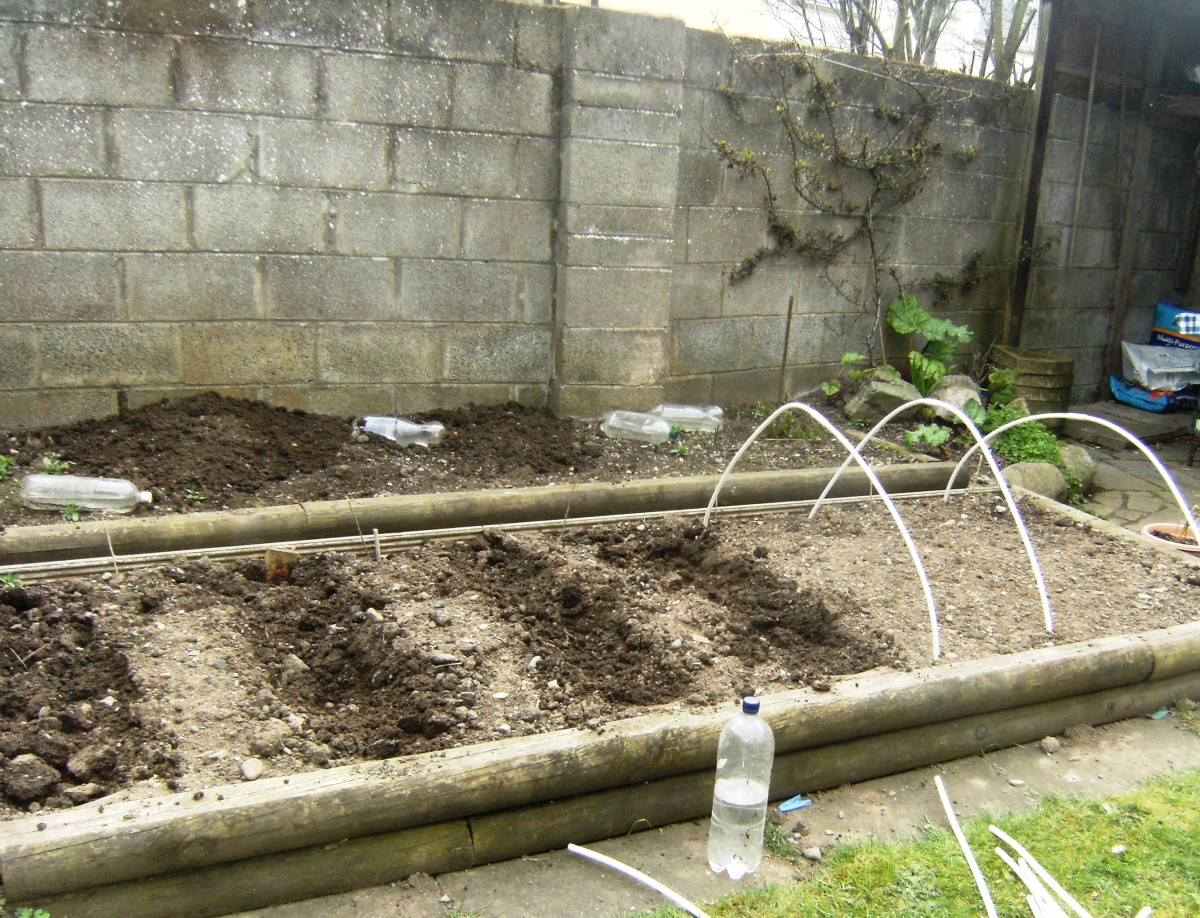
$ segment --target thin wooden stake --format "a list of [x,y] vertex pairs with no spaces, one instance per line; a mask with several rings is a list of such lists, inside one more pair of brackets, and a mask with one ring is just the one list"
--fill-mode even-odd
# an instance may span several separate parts
[[787,400],[786,389],[786,376],[791,328],[795,299],[795,294],[789,295],[785,329],[785,333],[781,366],[778,398],[781,403]]

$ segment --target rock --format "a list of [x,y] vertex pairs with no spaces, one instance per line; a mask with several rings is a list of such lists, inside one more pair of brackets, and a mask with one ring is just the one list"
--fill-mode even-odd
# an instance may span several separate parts
[[1019,779],[1009,779],[1008,784],[1014,787],[1022,787],[1026,785],[1026,781]]
[[302,674],[310,671],[309,667],[303,660],[293,653],[289,653],[281,660],[281,667],[283,678],[285,683]]
[[822,851],[820,847],[814,846],[802,849],[801,853],[804,858],[811,861],[817,862],[822,860]]
[[1058,738],[1051,736],[1047,736],[1037,744],[1046,754],[1051,755],[1059,751],[1062,747],[1062,743]]
[[1009,485],[1020,487],[1040,495],[1059,501],[1066,495],[1067,489],[1066,477],[1054,464],[1043,462],[1018,462],[1003,469],[1004,476]]
[[263,762],[257,758],[247,758],[241,764],[241,772],[244,780],[249,781],[257,780],[263,774],[264,768]]
[[[982,403],[980,387],[967,375],[946,375],[937,381],[929,393],[929,397],[941,400],[964,410],[967,402],[973,399]],[[959,422],[958,418],[951,412],[942,408],[933,408],[934,415],[946,421]]]
[[920,392],[912,384],[900,379],[882,379],[872,378],[867,381],[847,403],[844,410],[852,420],[878,421],[891,411],[905,403],[921,397]]
[[386,618],[377,610],[373,608],[369,608],[364,612],[364,617],[369,621],[375,623],[382,623]]
[[1085,490],[1090,486],[1095,475],[1098,463],[1092,452],[1084,446],[1072,443],[1065,443],[1060,446],[1059,453],[1068,472],[1080,480],[1082,486]]
[[96,775],[103,774],[110,771],[117,764],[117,755],[116,750],[106,744],[92,744],[80,750],[70,757],[67,763],[67,770],[77,779],[85,781]]
[[15,757],[4,766],[2,774],[3,787],[8,796],[19,803],[26,803],[48,794],[61,779],[60,773],[37,756],[27,753]]
[[249,742],[249,750],[253,755],[269,758],[280,753],[284,744],[293,736],[293,729],[289,723],[275,718],[271,718],[265,721],[256,728]]
[[86,783],[76,786],[62,788],[62,795],[74,805],[78,805],[105,795],[105,787],[95,783]]
[[92,705],[86,702],[82,702],[70,706],[62,713],[62,721],[65,726],[76,732],[84,732],[92,729],[97,723]]

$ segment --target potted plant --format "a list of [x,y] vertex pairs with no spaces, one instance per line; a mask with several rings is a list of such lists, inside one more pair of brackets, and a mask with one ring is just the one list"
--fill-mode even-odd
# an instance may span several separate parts
[[[1200,543],[1196,535],[1185,519],[1183,523],[1165,522],[1146,523],[1142,530],[1143,534],[1158,542],[1194,555],[1200,558]],[[1200,515],[1200,503],[1191,508],[1194,516]]]

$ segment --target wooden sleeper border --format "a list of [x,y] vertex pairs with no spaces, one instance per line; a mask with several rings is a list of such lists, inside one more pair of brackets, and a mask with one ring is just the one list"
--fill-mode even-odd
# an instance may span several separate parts
[[[437,874],[703,816],[709,811],[716,742],[729,711],[700,714],[656,714],[614,722],[595,732],[569,730],[208,790],[46,814],[10,823],[0,846],[0,875],[9,904],[45,907],[57,918],[176,915],[183,901],[190,916],[215,916],[398,880],[417,871]],[[814,791],[1041,738],[1078,723],[1107,724],[1200,695],[1200,622],[1136,635],[1085,642],[898,674],[876,673],[843,679],[828,695],[799,690],[765,696],[763,708],[777,735],[771,799]]]

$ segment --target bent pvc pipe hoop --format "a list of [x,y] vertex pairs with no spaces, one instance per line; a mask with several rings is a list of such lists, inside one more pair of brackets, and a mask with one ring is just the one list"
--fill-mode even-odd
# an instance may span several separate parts
[[909,531],[893,501],[873,470],[846,436],[831,423],[823,413],[802,402],[789,402],[775,410],[750,435],[730,461],[718,480],[708,503],[702,524],[707,528],[711,513],[716,504],[725,481],[727,477],[747,450],[778,416],[793,409],[805,412],[837,440],[848,452],[850,460],[856,461],[874,488],[878,491],[899,531],[916,569],[929,612],[932,638],[932,659],[936,662],[940,657],[940,634],[935,601],[925,568]]

